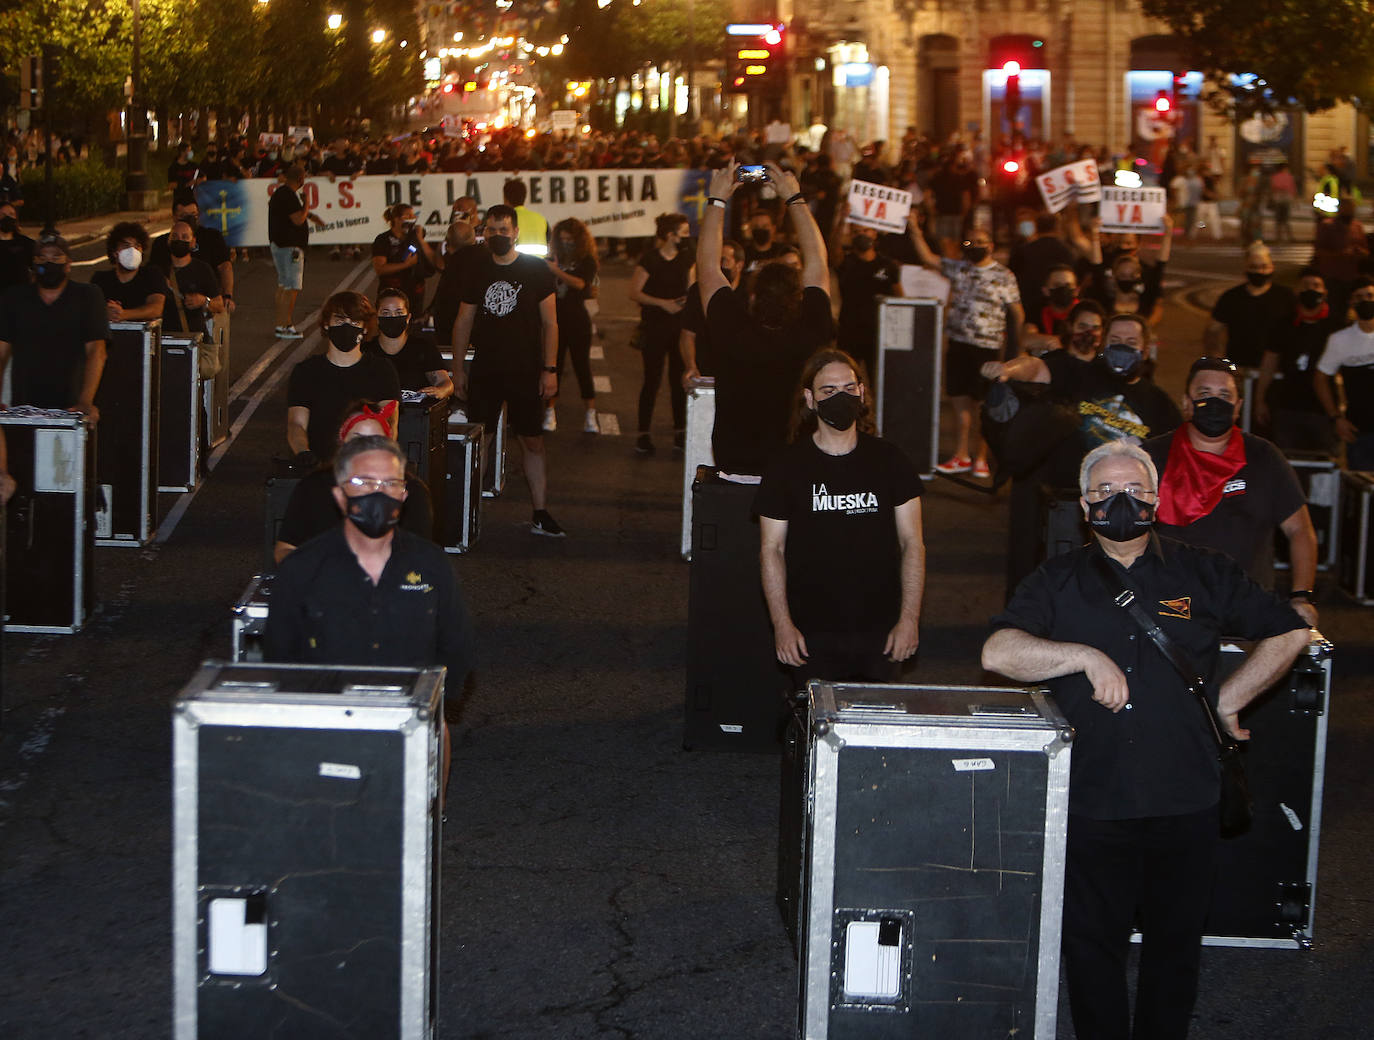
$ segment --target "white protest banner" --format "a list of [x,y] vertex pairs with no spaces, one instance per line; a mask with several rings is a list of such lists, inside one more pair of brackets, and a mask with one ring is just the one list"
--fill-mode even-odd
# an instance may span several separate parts
[[[598,237],[653,237],[657,215],[668,212],[686,215],[694,235],[706,204],[710,170],[608,170],[532,171],[519,174],[529,190],[526,205],[546,218],[551,225],[567,217],[578,218]],[[324,228],[311,226],[311,244],[367,244],[389,227],[382,212],[400,201],[415,207],[417,221],[433,243],[447,232],[452,203],[462,196],[473,196],[481,210],[502,200],[502,187],[512,174],[496,173],[358,176],[352,179],[309,178],[302,190],[307,204],[324,222]],[[213,181],[196,186],[202,223],[220,229],[231,247],[267,245],[267,212],[270,195],[278,187],[275,178],[256,178],[233,182]]]
[[910,192],[868,182],[855,180],[850,183],[848,222],[884,231],[901,233],[905,231],[912,200]]
[[551,126],[554,131],[569,132],[575,131],[579,124],[579,118],[576,110],[562,109],[550,112]]
[[1086,159],[1058,167],[1038,176],[1036,182],[1049,212],[1056,213],[1063,209],[1069,202],[1090,203],[1098,201],[1100,197],[1100,182],[1096,160]]
[[265,132],[261,132],[258,139],[260,147],[266,149],[275,147],[279,149],[283,142],[283,134],[279,133]]
[[1101,231],[1109,233],[1138,232],[1162,233],[1167,203],[1167,189],[1154,187],[1128,188],[1109,186],[1102,188],[1102,197],[1099,212],[1101,220]]

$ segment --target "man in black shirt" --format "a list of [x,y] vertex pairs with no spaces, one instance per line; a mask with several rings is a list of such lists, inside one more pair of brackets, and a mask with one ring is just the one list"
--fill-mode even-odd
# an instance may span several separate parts
[[13,203],[7,200],[0,203],[0,292],[12,285],[25,284],[30,280],[34,251],[34,241],[20,232],[16,209]]
[[[336,457],[334,500],[346,519],[332,530],[313,539],[284,558],[274,579],[271,607],[264,636],[264,656],[267,661],[417,667],[446,666],[445,691],[457,695],[473,662],[471,622],[454,574],[443,549],[397,526],[405,495],[405,455],[390,438],[369,435],[346,442]],[[448,759],[448,730],[444,726],[444,766],[446,787]]]
[[1212,310],[1211,321],[1204,332],[1204,344],[1208,355],[1228,357],[1238,365],[1250,368],[1259,368],[1265,351],[1270,349],[1274,338],[1293,325],[1297,299],[1291,288],[1273,283],[1274,266],[1268,247],[1257,241],[1246,250],[1246,283],[1227,289],[1218,299]]
[[779,258],[786,248],[786,244],[777,240],[774,216],[768,209],[758,208],[749,217],[748,237],[745,243],[745,274],[752,275],[764,263]]
[[868,425],[864,386],[850,355],[828,348],[808,359],[802,377],[803,419],[797,440],[777,457],[763,479],[754,504],[760,520],[762,582],[774,629],[776,658],[791,667],[799,687],[811,678],[892,682],[899,664],[915,654],[925,573],[920,478],[912,462],[894,445],[859,430]]
[[[519,232],[516,210],[499,204],[486,211],[485,245],[490,255],[474,265],[461,292],[461,303],[453,332],[454,392],[468,397],[472,420],[482,422],[489,433],[495,430],[504,403],[508,408],[508,420],[523,449],[525,473],[532,504],[531,534],[562,538],[565,533],[546,509],[547,482],[545,445],[542,438],[544,402],[557,394],[557,333],[555,279],[543,258],[520,253],[515,247]],[[470,343],[474,349],[470,394],[462,363]]]
[[755,276],[750,297],[730,287],[721,269],[722,232],[726,200],[737,190],[736,163],[713,172],[708,203],[701,225],[698,264],[698,287],[714,345],[718,347],[715,423],[712,440],[715,462],[725,473],[759,475],[766,471],[773,455],[784,447],[794,393],[805,359],[835,337],[829,294],[829,271],[823,238],[792,175],[770,163],[769,180],[791,210],[804,260],[801,273],[781,262],[767,263]]
[[1273,441],[1282,451],[1311,450],[1334,453],[1335,441],[1330,421],[1313,385],[1316,367],[1331,334],[1345,327],[1345,315],[1334,313],[1328,300],[1325,282],[1317,268],[1309,267],[1301,272],[1298,284],[1296,316],[1291,326],[1275,330],[1265,350],[1255,390],[1254,413],[1257,426],[1269,428]]
[[309,231],[307,219],[321,226],[324,222],[306,206],[302,193],[305,182],[305,170],[298,162],[285,169],[283,183],[277,185],[269,200],[268,213],[269,238],[278,280],[276,295],[276,335],[283,339],[300,339],[303,335],[294,327],[294,306],[302,286],[303,266]]
[[388,361],[360,349],[373,307],[361,293],[346,291],[331,296],[321,309],[321,325],[329,344],[325,354],[311,356],[293,367],[288,384],[287,440],[299,469],[308,470],[333,454],[344,410],[350,402],[362,399],[379,401],[384,407],[400,400],[401,392],[397,371]]
[[837,346],[863,364],[863,372],[869,380],[876,381],[879,297],[901,296],[900,269],[896,262],[878,253],[874,231],[845,221],[838,233],[838,245],[846,251],[838,266],[837,277],[840,299]]
[[224,305],[216,274],[207,264],[193,256],[194,230],[188,222],[176,221],[169,232],[169,266],[163,273],[167,280],[167,295],[162,315],[164,332],[205,333],[207,329],[207,316],[222,313]]
[[[1307,625],[1288,605],[1258,587],[1227,557],[1161,538],[1151,531],[1157,478],[1149,457],[1137,446],[1111,442],[1084,458],[1079,481],[1082,508],[1094,530],[1095,544],[1054,557],[1021,584],[982,650],[982,666],[1018,682],[1046,684],[1074,730],[1064,897],[1063,959],[1075,1033],[1098,1040],[1185,1038],[1196,996],[1200,948],[1216,863],[1220,778],[1216,749],[1195,697],[1164,655],[1115,601],[1098,569],[1104,566],[1135,591],[1138,603],[1207,678],[1215,675],[1221,636],[1258,640],[1245,662],[1223,684],[1209,683],[1208,696],[1231,737],[1248,739],[1237,718],[1238,712],[1286,671],[1308,640]],[[1143,935],[1133,1031],[1129,1019],[1126,971],[1132,926],[1138,921]]]
[[[1016,277],[1028,321],[1040,326],[1043,333],[1052,333],[1053,329],[1044,328],[1040,320],[1044,297],[1042,291],[1049,281],[1051,272],[1060,267],[1068,266],[1072,275],[1076,254],[1058,235],[1059,215],[1041,212],[1035,216],[1035,233],[1028,239],[1013,246],[1006,265]],[[1074,300],[1070,300],[1057,308],[1065,312]]]
[[[233,312],[234,271],[229,249],[223,235],[217,228],[200,225],[199,220],[199,209],[193,190],[182,189],[174,193],[172,212],[174,221],[185,221],[193,230],[192,256],[196,259],[208,265],[216,274],[227,313]],[[166,274],[170,271],[171,257],[168,247],[170,235],[162,235],[151,242],[150,263]]]
[[68,244],[61,237],[44,237],[37,243],[33,283],[12,286],[0,296],[0,380],[12,354],[14,361],[11,386],[11,404],[49,408],[64,408],[82,412],[97,421],[98,413],[94,400],[104,368],[109,330],[104,299],[98,287],[69,281],[70,265]]
[[107,237],[107,255],[113,266],[113,270],[99,271],[92,276],[91,283],[99,287],[105,296],[109,321],[150,321],[161,317],[168,292],[166,280],[157,269],[144,265],[143,261],[148,252],[149,241],[145,226],[132,222],[121,222],[114,226]]
[[[684,369],[682,380],[685,389],[693,379],[703,376],[714,377],[717,371],[719,349],[711,337],[698,285],[695,281],[688,289],[679,344]],[[721,271],[730,290],[737,290],[743,271],[744,247],[734,240],[726,240],[722,243],[721,260]]]
[[1157,521],[1161,532],[1188,544],[1216,550],[1232,557],[1258,583],[1267,587],[1273,583],[1272,556],[1275,528],[1282,529],[1290,550],[1293,607],[1313,626],[1318,616],[1311,602],[1317,567],[1317,539],[1301,487],[1291,465],[1269,441],[1243,432],[1234,425],[1242,403],[1234,365],[1224,359],[1203,357],[1190,366],[1183,401],[1184,424],[1171,434],[1152,438],[1144,443],[1160,475]]

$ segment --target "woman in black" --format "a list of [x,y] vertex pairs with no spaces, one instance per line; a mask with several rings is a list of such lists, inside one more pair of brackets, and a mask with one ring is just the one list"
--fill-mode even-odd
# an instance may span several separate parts
[[[590,353],[592,326],[586,303],[594,291],[598,265],[594,240],[585,224],[573,217],[556,223],[553,232],[553,253],[546,259],[556,279],[556,310],[559,338],[557,365],[560,378],[565,358],[570,357],[586,410],[583,433],[599,434],[594,385],[590,368]],[[545,431],[554,428],[555,397],[549,400],[544,419]]]
[[454,389],[450,373],[431,337],[412,327],[409,302],[404,292],[394,287],[380,290],[377,299],[377,337],[363,343],[363,352],[384,358],[396,368],[402,390],[416,392],[443,399],[450,397]]
[[654,448],[649,432],[654,406],[666,358],[674,427],[674,452],[681,453],[685,444],[685,394],[682,388],[683,364],[678,346],[687,289],[693,280],[693,259],[683,245],[687,237],[688,221],[680,213],[665,213],[656,218],[656,240],[644,253],[634,271],[629,298],[641,306],[640,334],[644,373],[638,408],[638,436],[635,450],[641,454],[653,454]]
[[379,288],[399,288],[419,308],[423,308],[426,275],[442,266],[433,250],[424,238],[423,232],[416,220],[413,207],[401,202],[385,210],[383,215],[390,225],[388,230],[377,236],[372,245],[372,263],[379,280]]

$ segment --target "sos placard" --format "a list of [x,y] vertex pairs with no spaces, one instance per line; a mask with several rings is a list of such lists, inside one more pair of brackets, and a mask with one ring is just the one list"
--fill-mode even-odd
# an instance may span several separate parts
[[1049,212],[1054,213],[1059,212],[1071,201],[1086,204],[1100,200],[1101,187],[1096,160],[1085,159],[1074,163],[1063,165],[1038,176],[1036,182]]

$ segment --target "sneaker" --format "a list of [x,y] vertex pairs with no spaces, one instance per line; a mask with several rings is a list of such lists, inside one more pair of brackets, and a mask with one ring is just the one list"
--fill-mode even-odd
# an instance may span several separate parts
[[550,537],[561,538],[566,536],[566,532],[557,523],[546,510],[537,510],[533,512],[530,530],[532,534]]
[[673,436],[673,457],[680,458],[685,455],[685,432],[681,431],[676,431]]
[[278,337],[284,339],[296,340],[303,339],[303,334],[292,325],[290,326],[282,327],[278,329]]
[[588,409],[586,413],[583,429],[583,433],[596,434],[600,433],[596,409]]
[[542,425],[543,432],[556,432],[557,425],[556,413],[554,407],[546,407],[543,418]]
[[973,466],[971,472],[972,476],[977,479],[989,479],[991,476],[990,468],[985,460],[978,460]]
[[972,469],[972,460],[967,457],[954,456],[936,466],[936,472],[944,474],[960,474],[968,472]]
[[655,453],[655,449],[649,434],[642,433],[638,435],[635,447],[636,453],[643,455],[650,456]]

